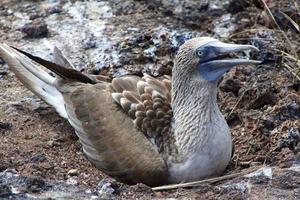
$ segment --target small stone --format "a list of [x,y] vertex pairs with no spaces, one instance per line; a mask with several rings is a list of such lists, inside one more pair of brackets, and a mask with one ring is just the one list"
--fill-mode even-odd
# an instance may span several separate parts
[[296,102],[291,102],[287,103],[283,106],[281,108],[279,112],[275,117],[275,120],[279,120],[283,121],[288,120],[299,120],[300,118],[300,105]]
[[87,194],[92,194],[92,193],[91,189],[86,189],[85,192]]
[[234,14],[238,13],[242,11],[249,6],[249,2],[245,0],[231,0],[229,4],[224,7],[228,7],[226,9],[229,13]]
[[274,105],[276,102],[277,98],[274,92],[269,90],[270,91],[266,91],[260,94],[253,100],[249,103],[248,108],[249,109],[259,109],[265,106],[266,105]]
[[51,140],[47,142],[47,146],[50,147],[55,147],[56,146],[57,147],[62,145],[58,142],[53,140]]
[[0,187],[0,198],[9,198],[9,197],[12,193],[11,189],[8,185],[4,185]]
[[12,125],[11,123],[4,122],[0,122],[0,130],[3,129],[3,130],[7,130],[11,129]]
[[220,85],[220,89],[224,92],[231,92],[237,96],[238,96],[239,92],[239,91],[243,86],[243,85],[240,80],[230,77],[228,79],[224,79],[221,83]]
[[0,75],[6,75],[8,72],[4,70],[0,70]]
[[67,174],[71,176],[77,176],[79,173],[80,172],[76,169],[73,169],[69,170]]
[[43,37],[47,36],[48,32],[48,28],[47,25],[43,22],[34,22],[36,23],[26,24],[19,29],[22,32],[28,37],[30,38]]
[[242,123],[242,122],[239,115],[237,114],[239,113],[234,112],[226,118],[226,120],[229,126],[232,127]]
[[52,147],[54,146],[55,141],[51,140],[47,142],[47,146]]
[[239,165],[240,167],[245,168],[249,168],[251,166],[251,162],[240,162]]
[[61,13],[63,11],[60,7],[56,6],[54,6],[52,7],[46,8],[46,13],[49,14],[54,14]]
[[98,192],[99,196],[104,199],[111,199],[113,195],[114,191],[114,190],[115,189],[111,188],[111,184],[109,183],[105,183],[107,184],[104,184],[100,190]]
[[46,161],[46,157],[42,152],[41,154],[37,154],[31,157],[30,160],[33,162],[42,162]]
[[102,179],[104,180],[101,180],[98,184],[97,188],[98,194],[101,199],[112,199],[113,197],[114,192],[115,194],[115,189],[113,188],[115,184],[113,184],[115,183],[111,181],[113,180]]
[[26,184],[24,189],[26,190],[24,191],[34,192],[32,193],[39,192],[40,192],[46,184],[44,180],[40,177],[27,177],[25,180]]
[[0,64],[2,65],[6,62],[4,60],[0,58]]
[[78,183],[78,181],[72,178],[68,178],[70,179],[67,179],[66,183],[69,185],[77,185]]
[[300,147],[300,129],[297,127],[290,127],[287,132],[288,132],[287,137],[283,138],[279,140],[277,145],[280,150],[284,148],[288,148],[296,153],[299,151]]
[[96,47],[96,39],[94,35],[90,35],[92,36],[86,38],[86,39],[82,41],[82,47],[85,49],[91,49]]

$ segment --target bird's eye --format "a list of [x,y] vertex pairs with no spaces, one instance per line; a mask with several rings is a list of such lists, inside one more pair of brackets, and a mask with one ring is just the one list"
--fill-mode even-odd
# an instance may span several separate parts
[[203,55],[203,51],[199,50],[197,52],[197,56],[200,57],[204,56]]

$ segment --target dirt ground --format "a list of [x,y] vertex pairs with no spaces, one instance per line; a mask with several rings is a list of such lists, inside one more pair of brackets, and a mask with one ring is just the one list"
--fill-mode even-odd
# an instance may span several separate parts
[[[0,0],[0,41],[10,44],[50,60],[52,55],[47,45],[49,43],[58,46],[78,69],[97,74],[101,74],[113,77],[125,74],[139,74],[145,72],[155,76],[171,74],[172,60],[179,45],[185,40],[194,36],[209,35],[227,41],[252,44],[261,49],[260,53],[251,56],[263,62],[257,67],[237,67],[224,76],[219,86],[219,105],[230,126],[235,145],[235,154],[224,175],[270,166],[264,172],[247,177],[242,176],[212,184],[204,184],[197,187],[154,192],[148,187],[142,184],[130,186],[117,182],[95,168],[84,156],[79,141],[71,126],[50,107],[27,90],[8,69],[7,65],[0,58],[0,199],[46,199],[50,197],[54,199],[162,199],[166,198],[187,199],[300,199],[300,87],[299,72],[300,39],[296,24],[300,13],[296,3],[285,1],[265,1],[276,19],[279,27],[272,20],[261,1],[234,0],[221,3],[217,1],[206,2],[186,1],[176,4],[172,0],[147,2],[147,1],[38,1],[18,1]],[[65,193],[52,196],[55,192],[55,185],[61,187]],[[49,193],[51,187],[54,193]],[[290,53],[285,55],[281,51]],[[270,176],[268,169],[272,169]],[[291,18],[285,17],[282,12]]]

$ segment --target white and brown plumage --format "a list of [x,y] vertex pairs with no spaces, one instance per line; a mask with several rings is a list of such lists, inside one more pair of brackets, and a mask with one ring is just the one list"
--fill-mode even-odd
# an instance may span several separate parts
[[[102,77],[88,75],[66,67],[71,66],[66,59],[56,52],[58,65],[0,43],[0,56],[5,60],[12,70],[25,86],[55,108],[60,115],[68,120],[75,130],[82,144],[84,152],[90,161],[106,173],[122,181],[129,183],[135,183],[142,182],[151,186],[167,183],[190,181],[220,174],[225,169],[231,158],[232,146],[231,138],[228,126],[219,110],[216,99],[217,89],[217,80],[227,71],[234,66],[239,65],[254,64],[258,61],[238,59],[221,59],[230,53],[245,50],[257,50],[254,46],[227,44],[211,38],[194,38],[182,45],[177,54],[172,74],[172,78],[167,76],[157,79],[147,75],[142,77],[128,76],[113,79],[111,82]],[[56,74],[56,78],[49,75],[46,71],[42,70],[39,63]]]

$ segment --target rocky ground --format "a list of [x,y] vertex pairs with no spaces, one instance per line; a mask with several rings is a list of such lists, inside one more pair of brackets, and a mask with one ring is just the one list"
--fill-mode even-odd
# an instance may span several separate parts
[[[232,161],[224,175],[244,172],[249,175],[241,175],[215,183],[205,184],[190,188],[161,191],[154,191],[142,184],[130,186],[118,182],[108,177],[88,162],[82,152],[81,146],[74,132],[68,123],[57,115],[54,110],[24,88],[9,70],[7,65],[0,58],[0,199],[162,199],[166,198],[215,199],[300,199],[300,82],[299,77],[300,63],[297,59],[300,54],[299,20],[300,8],[296,2],[282,0],[278,1],[265,0],[266,6],[259,0],[197,1],[156,0],[152,1],[135,0],[95,1],[64,1],[54,0],[32,1],[0,0],[0,42],[4,42],[50,60],[52,59],[51,45],[57,45],[79,70],[114,77],[126,74],[137,74],[148,73],[155,76],[172,73],[173,59],[177,49],[185,40],[197,36],[211,36],[227,41],[253,44],[262,50],[255,55],[241,55],[247,57],[251,56],[263,62],[257,67],[241,67],[231,70],[219,84],[219,105],[230,126],[235,145],[235,153]],[[266,7],[270,8],[271,16]],[[249,170],[257,171],[250,174]]]

